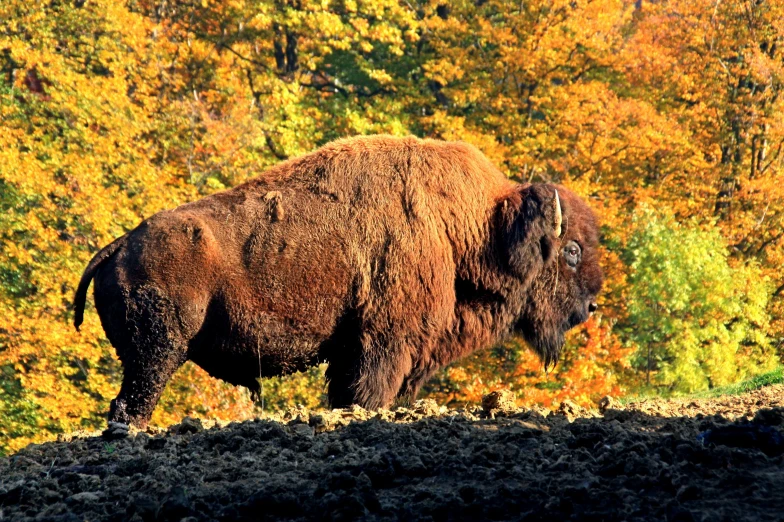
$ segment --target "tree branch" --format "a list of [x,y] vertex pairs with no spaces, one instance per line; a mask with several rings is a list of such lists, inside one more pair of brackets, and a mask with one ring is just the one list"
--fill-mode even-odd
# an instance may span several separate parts
[[213,42],[218,48],[226,50],[233,54],[242,60],[252,64],[266,71],[270,70],[268,66],[263,63],[244,56],[234,49],[229,45],[221,41],[219,42]]
[[757,250],[756,255],[760,255],[765,248],[776,242],[783,237],[784,237],[784,232],[781,233],[773,236],[769,239],[763,242]]
[[282,152],[277,149],[277,147],[270,136],[265,131],[265,141],[267,146],[272,153],[277,159],[282,160],[286,160],[290,157],[283,152]]

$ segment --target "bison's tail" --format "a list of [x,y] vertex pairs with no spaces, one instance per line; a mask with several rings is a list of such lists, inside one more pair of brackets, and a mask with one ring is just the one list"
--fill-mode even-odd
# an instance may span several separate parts
[[116,239],[111,243],[99,251],[92,259],[87,266],[78,285],[74,298],[73,306],[74,312],[74,325],[77,331],[78,331],[83,321],[83,316],[87,293],[90,284],[100,266],[114,255],[127,241],[128,235],[126,234]]

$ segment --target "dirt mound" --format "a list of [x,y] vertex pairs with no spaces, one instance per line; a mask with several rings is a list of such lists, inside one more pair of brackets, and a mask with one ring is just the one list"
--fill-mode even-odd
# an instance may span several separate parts
[[784,516],[784,386],[773,386],[740,396],[698,401],[643,401],[622,407],[605,400],[604,415],[567,403],[552,415],[500,407],[497,398],[487,401],[486,410],[454,411],[439,407],[431,401],[420,401],[413,408],[376,412],[354,409],[315,412],[293,411],[282,417],[212,427],[190,418],[167,431],[136,433],[114,440],[93,436],[75,436],[70,440],[27,447],[12,457],[0,460],[0,520],[124,521],[269,520],[377,520],[781,520]]

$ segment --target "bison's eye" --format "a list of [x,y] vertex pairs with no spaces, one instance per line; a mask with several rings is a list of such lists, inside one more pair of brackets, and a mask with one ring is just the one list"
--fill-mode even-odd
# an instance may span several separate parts
[[578,243],[574,241],[569,241],[565,246],[563,250],[563,254],[566,262],[570,267],[576,267],[579,263],[581,259],[581,249]]

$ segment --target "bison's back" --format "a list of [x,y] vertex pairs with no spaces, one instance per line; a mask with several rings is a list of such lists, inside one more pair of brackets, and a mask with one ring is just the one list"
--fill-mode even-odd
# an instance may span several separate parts
[[484,224],[495,203],[512,191],[512,184],[480,151],[467,143],[424,140],[413,137],[370,136],[338,140],[308,155],[280,164],[258,178],[235,189],[241,193],[291,189],[295,196],[313,195],[322,204],[348,207],[346,217],[370,227],[383,227],[401,230],[425,224],[430,220],[437,220],[442,230],[449,225],[455,243],[472,243],[469,236],[476,235],[476,228]]
[[342,231],[348,242],[366,252],[384,250],[392,235],[411,247],[418,241],[432,247],[444,241],[457,259],[485,241],[488,223],[497,203],[513,191],[513,184],[474,147],[464,143],[423,140],[413,137],[370,136],[338,140],[312,153],[276,166],[255,179],[224,194],[226,201],[264,198],[271,190],[282,193],[282,204],[292,232],[308,225],[314,228],[328,227]]
[[224,248],[233,253],[229,266],[242,266],[256,283],[251,293],[264,302],[256,309],[272,309],[301,324],[312,324],[317,317],[324,320],[317,328],[325,332],[337,320],[337,308],[383,309],[393,323],[402,310],[437,329],[447,327],[454,308],[454,281],[457,265],[487,244],[491,217],[497,203],[513,190],[511,183],[476,149],[468,144],[383,136],[340,139],[312,153],[277,165],[248,183],[192,204],[193,208],[210,215]]

